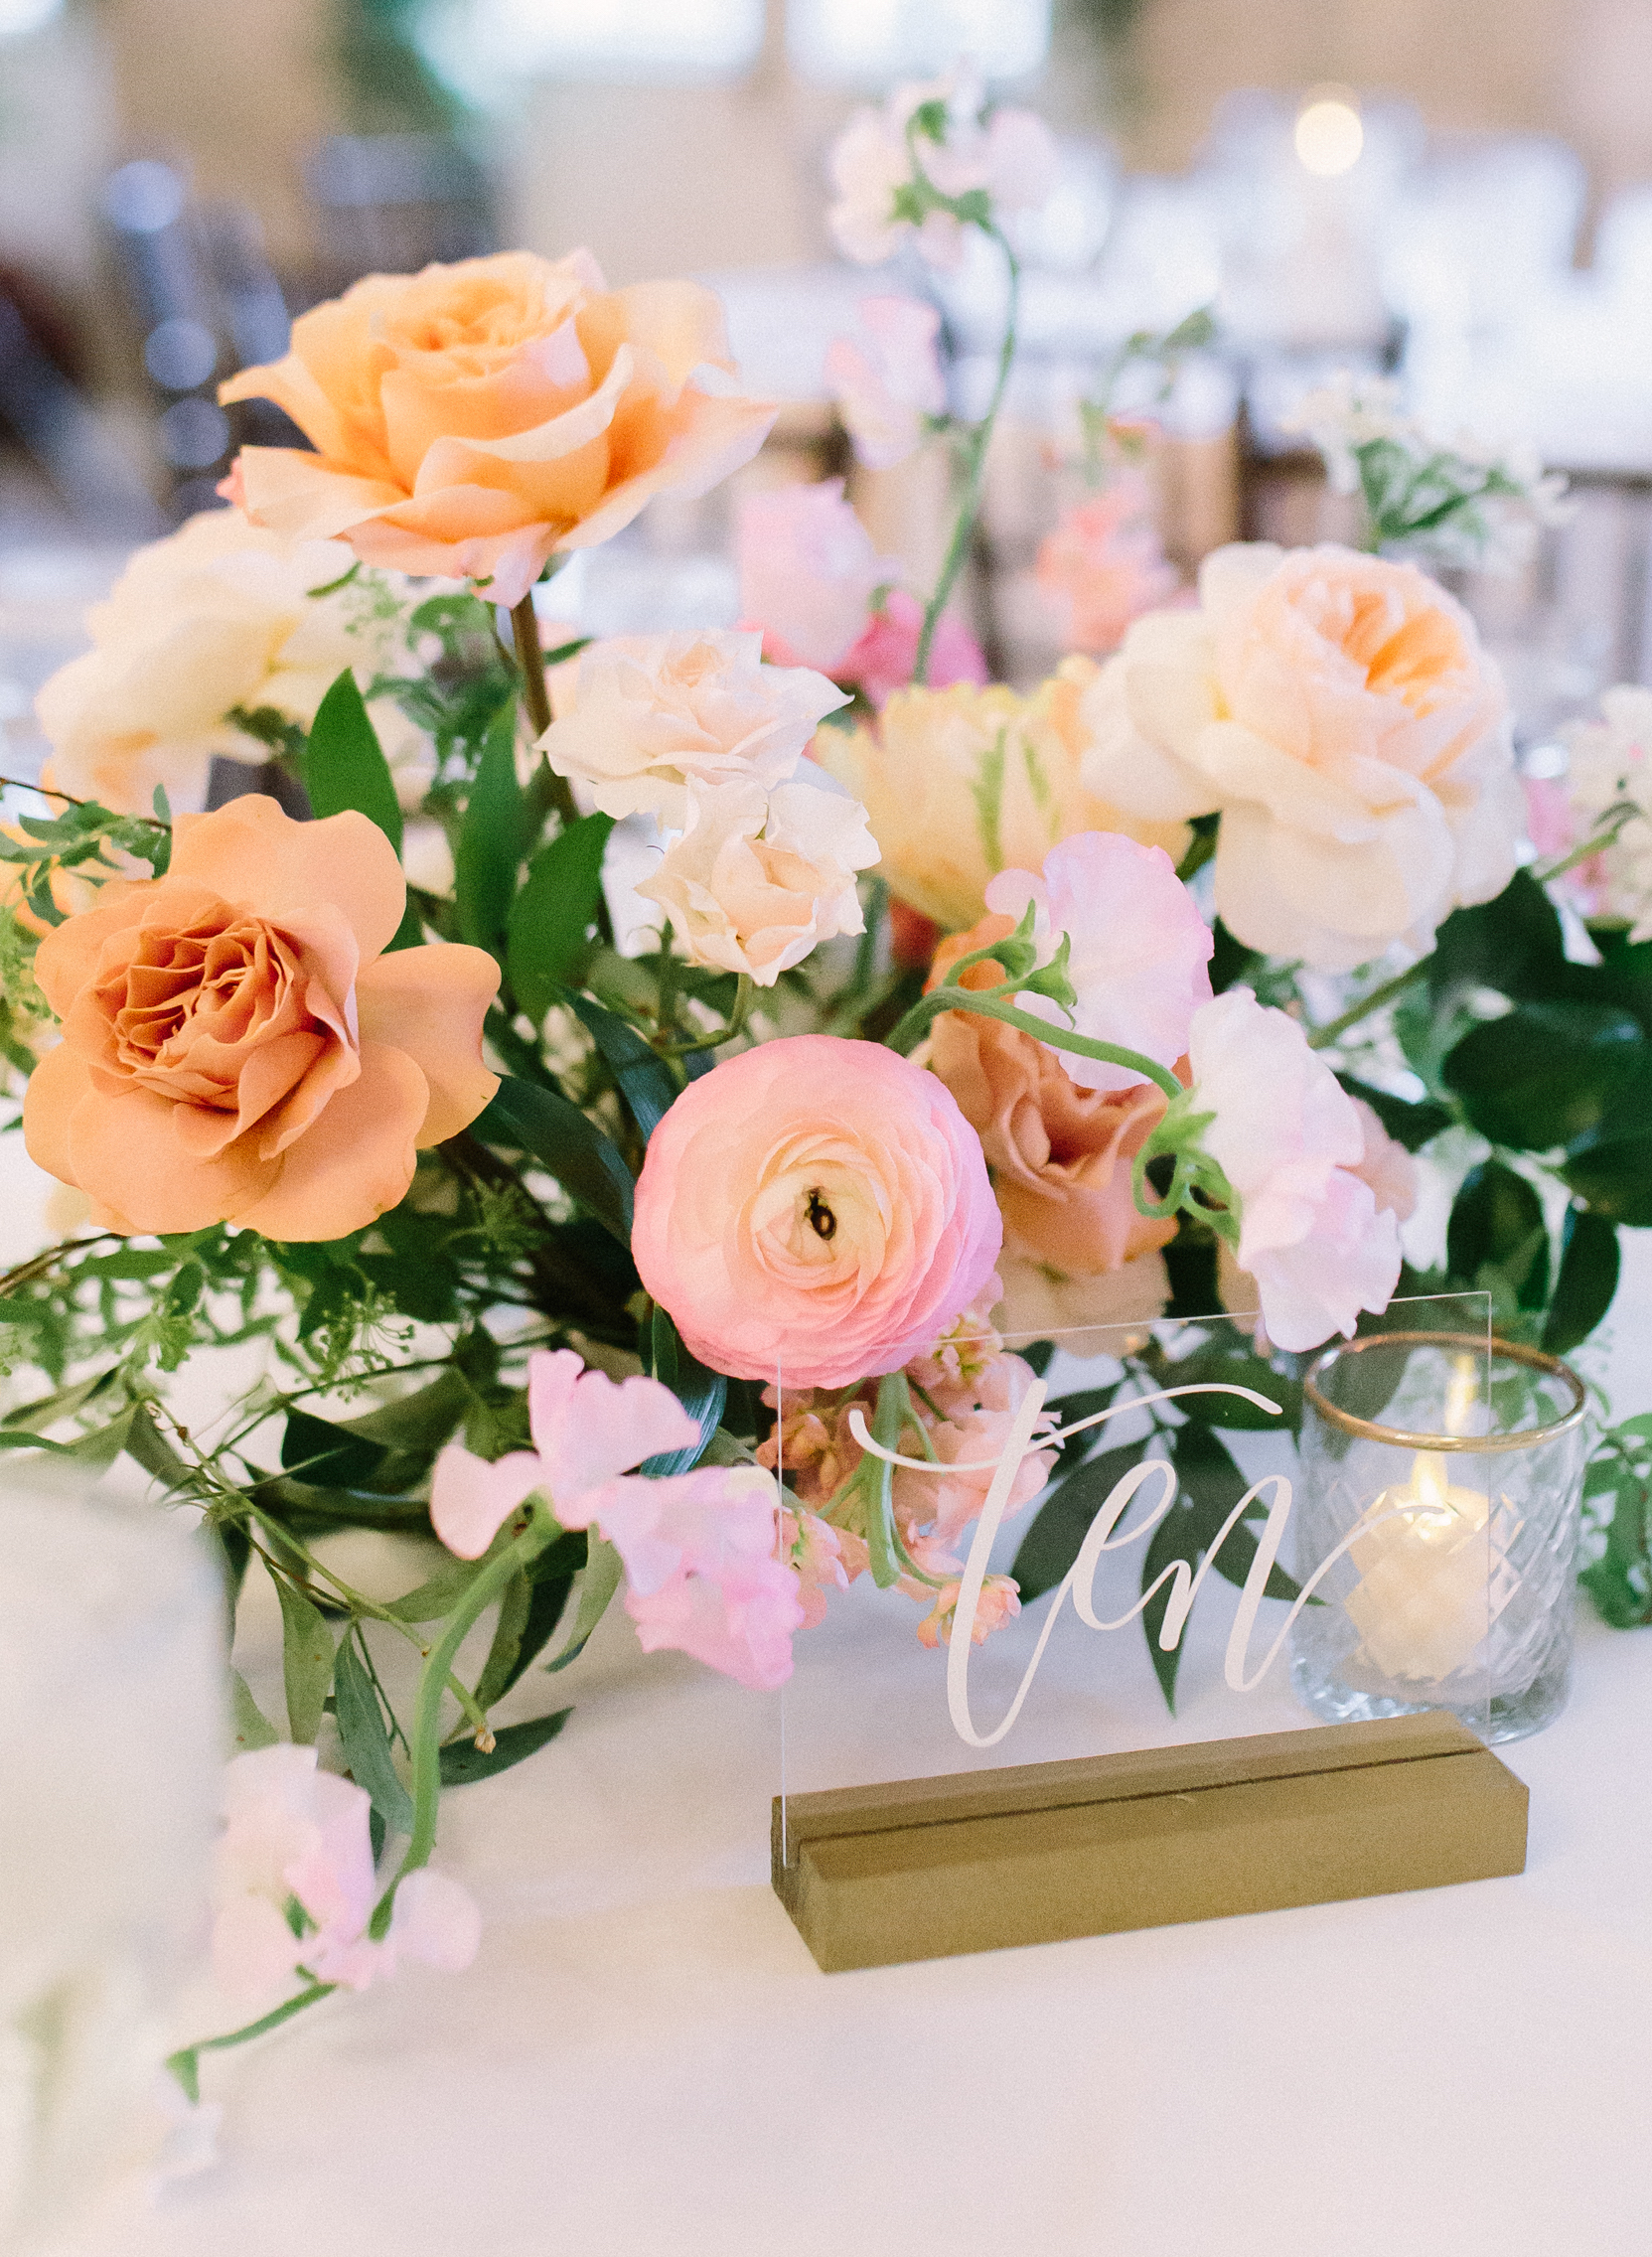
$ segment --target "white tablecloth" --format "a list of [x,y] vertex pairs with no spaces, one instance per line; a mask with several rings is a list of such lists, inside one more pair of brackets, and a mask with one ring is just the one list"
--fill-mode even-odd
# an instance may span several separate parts
[[[438,1861],[474,1888],[488,1923],[478,1964],[457,1978],[412,1967],[364,1997],[338,1997],[244,2052],[208,2058],[204,2088],[225,2104],[220,2167],[149,2201],[128,2183],[50,2249],[52,2257],[911,2257],[915,2251],[1081,2257],[1648,2257],[1652,2242],[1645,2161],[1652,2086],[1652,1634],[1607,1632],[1583,1609],[1572,1706],[1548,1732],[1503,1751],[1532,1789],[1530,1865],[1521,1879],[831,1977],[820,1974],[768,1884],[768,1819],[778,1768],[778,1697],[751,1695],[675,1655],[643,1660],[617,1607],[572,1672],[513,1695],[514,1713],[577,1704],[563,1735],[512,1773],[446,1797]],[[1192,1636],[1185,1717],[1171,1726],[1148,1677],[1137,1631],[1098,1640],[1065,1622],[1052,1682],[1090,1671],[1114,1746],[1306,1722],[1280,1690],[1229,1727],[1190,1689],[1214,1628]],[[857,1588],[810,1659],[853,1672],[875,1649]],[[271,1713],[279,1713],[273,1612],[259,1592],[241,1658]],[[1618,1318],[1620,1386],[1640,1326]]]

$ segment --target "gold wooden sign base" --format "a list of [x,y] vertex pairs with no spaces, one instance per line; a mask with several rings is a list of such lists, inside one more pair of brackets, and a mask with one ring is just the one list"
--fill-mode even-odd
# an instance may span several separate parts
[[829,1972],[1441,1885],[1524,1871],[1529,1790],[1471,1731],[1443,1711],[1390,1720],[788,1797],[773,1804],[773,1883],[822,1970]]

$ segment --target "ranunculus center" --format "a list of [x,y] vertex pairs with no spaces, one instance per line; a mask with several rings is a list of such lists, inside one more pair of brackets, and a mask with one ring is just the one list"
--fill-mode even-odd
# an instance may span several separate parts
[[875,1273],[882,1264],[889,1223],[870,1169],[846,1164],[840,1151],[795,1152],[791,1165],[777,1168],[761,1186],[748,1211],[749,1240],[758,1259],[772,1274],[799,1283],[825,1283],[833,1279]]

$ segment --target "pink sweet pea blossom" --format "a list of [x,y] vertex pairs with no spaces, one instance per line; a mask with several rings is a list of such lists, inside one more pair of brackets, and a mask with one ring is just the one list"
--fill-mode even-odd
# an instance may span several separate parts
[[[1091,831],[1076,833],[1050,850],[1040,877],[1020,868],[1001,871],[984,889],[989,910],[1018,919],[1030,901],[1038,904],[1036,935],[1043,961],[1053,956],[1064,931],[1072,940],[1068,974],[1079,999],[1071,1022],[1078,1033],[1136,1050],[1169,1068],[1185,1053],[1192,1013],[1211,996],[1207,966],[1214,940],[1163,848],[1142,846],[1119,833]],[[1061,1049],[1057,1054],[1066,1073],[1081,1088],[1118,1091],[1139,1084],[1141,1075]],[[1015,998],[1019,1008],[1059,1026],[1070,1023],[1053,1000],[1025,992]]]
[[1115,651],[1132,619],[1172,600],[1178,588],[1178,574],[1165,558],[1151,519],[1145,485],[1137,479],[1119,482],[1099,496],[1070,510],[1038,548],[1036,579],[1062,610],[1065,642],[1075,650],[1099,654]]
[[956,70],[939,80],[898,85],[882,109],[862,108],[854,113],[830,151],[830,171],[836,198],[826,216],[838,247],[851,259],[874,265],[891,256],[904,239],[915,236],[919,250],[935,266],[955,270],[962,261],[964,225],[953,213],[932,208],[919,225],[895,215],[896,196],[916,179],[906,130],[917,111],[944,104],[943,137],[938,141],[921,131],[916,142],[924,176],[940,195],[954,199],[984,190],[995,215],[1042,206],[1055,185],[1059,161],[1055,143],[1043,121],[1028,110],[1002,106],[986,117],[983,86],[967,70]]
[[946,386],[937,351],[940,311],[921,300],[895,296],[872,296],[860,301],[857,312],[866,343],[845,336],[833,340],[826,356],[825,373],[859,459],[872,469],[891,468],[911,454],[925,436],[926,419],[943,415],[947,404]]
[[[832,671],[836,678],[860,690],[880,712],[889,697],[912,681],[924,614],[922,605],[905,589],[891,590],[882,608],[871,614],[860,637]],[[938,690],[961,682],[985,685],[990,676],[978,642],[961,621],[948,612],[940,620],[932,643],[927,685]]]
[[709,1466],[678,1475],[639,1476],[625,1470],[656,1455],[698,1444],[699,1427],[664,1384],[639,1375],[616,1384],[568,1350],[533,1353],[528,1366],[529,1427],[534,1446],[489,1464],[455,1443],[439,1455],[432,1480],[431,1518],[438,1537],[461,1558],[479,1558],[503,1523],[531,1492],[543,1494],[564,1530],[594,1527],[621,1555],[629,1586],[626,1602],[644,1648],[677,1647],[748,1686],[770,1690],[791,1674],[790,1634],[804,1622],[797,1571],[778,1560],[774,1482],[754,1468]]
[[[238,1755],[226,1768],[224,1810],[227,1826],[215,1855],[213,1960],[218,1983],[229,1996],[252,2002],[272,1997],[304,1971],[318,1980],[361,1990],[378,1977],[392,1975],[400,1955],[455,1973],[472,1963],[480,1938],[480,1916],[468,1892],[447,1877],[422,1868],[400,1882],[389,1932],[376,1942],[366,1933],[378,1894],[369,1833],[370,1797],[363,1788],[317,1767],[316,1748],[283,1743]],[[296,1905],[300,1935],[290,1915]]]
[[841,479],[793,486],[747,496],[739,505],[736,533],[742,621],[763,630],[769,655],[784,664],[805,666],[841,679],[839,663],[866,630],[874,591],[897,580],[901,569],[898,559],[882,557],[844,495]]
[[1241,1236],[1237,1262],[1257,1280],[1265,1329],[1276,1345],[1295,1352],[1316,1346],[1336,1330],[1351,1338],[1360,1310],[1384,1310],[1398,1282],[1401,1254],[1396,1216],[1357,1172],[1366,1158],[1366,1131],[1355,1105],[1309,1046],[1301,1026],[1282,1012],[1261,1006],[1248,988],[1234,988],[1206,1003],[1193,1017],[1188,1047],[1193,1077],[1193,1110],[1215,1115],[1203,1132],[1203,1145],[1220,1164],[1240,1201]]

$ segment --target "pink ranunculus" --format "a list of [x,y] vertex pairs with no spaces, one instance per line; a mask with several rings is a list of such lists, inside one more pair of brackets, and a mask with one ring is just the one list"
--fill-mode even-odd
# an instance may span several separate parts
[[647,1291],[670,1312],[694,1356],[733,1377],[783,1380],[786,1387],[840,1385],[894,1370],[932,1341],[976,1294],[995,1263],[1002,1231],[978,1138],[939,1080],[880,1045],[808,1034],[769,1042],[723,1062],[683,1091],[654,1132],[636,1195],[633,1254]]
[[387,1935],[375,1942],[367,1932],[378,1892],[369,1836],[370,1797],[363,1788],[319,1768],[314,1747],[280,1744],[236,1756],[226,1768],[224,1809],[227,1825],[215,1853],[213,1958],[215,1977],[227,1995],[250,2002],[271,1998],[294,1979],[300,1965],[319,1980],[360,1990],[393,1971],[403,1955],[452,1973],[470,1965],[480,1941],[480,1916],[468,1892],[447,1877],[421,1869],[400,1883]]
[[873,296],[860,301],[857,311],[866,342],[843,336],[832,341],[826,358],[825,373],[859,459],[874,470],[892,467],[910,455],[925,436],[926,419],[943,415],[947,404],[946,386],[937,350],[941,314],[925,301],[895,296]]
[[1062,609],[1065,641],[1073,649],[1102,655],[1116,649],[1132,619],[1172,600],[1178,588],[1178,574],[1163,554],[1144,483],[1124,479],[1095,498],[1072,508],[1040,545],[1036,566],[1037,581]]
[[[835,678],[860,689],[880,712],[889,697],[912,681],[925,609],[908,590],[892,589],[881,609],[870,614],[858,639],[843,655],[833,671]],[[960,682],[984,685],[990,677],[984,655],[969,628],[950,614],[943,614],[932,643],[927,685],[939,690]]]
[[736,535],[742,623],[760,628],[775,646],[769,655],[836,677],[840,661],[866,630],[874,591],[899,579],[900,560],[879,556],[871,537],[843,494],[841,479],[748,495],[738,506]]
[[[1041,878],[1023,869],[1002,870],[985,888],[988,909],[1018,919],[1030,901],[1038,904],[1037,932],[1042,958],[1048,962],[1065,931],[1071,942],[1068,974],[1079,999],[1071,1022],[1077,1032],[1137,1051],[1170,1068],[1185,1053],[1191,1016],[1211,996],[1207,966],[1214,940],[1163,848],[1142,846],[1119,833],[1088,831],[1067,838],[1047,853]],[[1081,1089],[1120,1090],[1140,1084],[1139,1074],[1063,1050],[1057,1053],[1066,1072]],[[1053,1000],[1023,992],[1017,1006],[1058,1026],[1070,1023]]]
[[1239,1266],[1256,1279],[1267,1333],[1278,1347],[1298,1352],[1316,1346],[1336,1330],[1351,1338],[1360,1310],[1384,1310],[1398,1282],[1401,1255],[1396,1217],[1357,1172],[1365,1156],[1366,1132],[1352,1101],[1308,1044],[1300,1023],[1258,1003],[1249,988],[1232,988],[1203,1006],[1193,1017],[1189,1043],[1196,1111],[1214,1114],[1203,1134],[1204,1146],[1223,1168],[1240,1202]]

